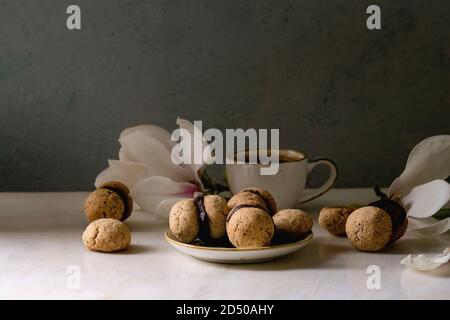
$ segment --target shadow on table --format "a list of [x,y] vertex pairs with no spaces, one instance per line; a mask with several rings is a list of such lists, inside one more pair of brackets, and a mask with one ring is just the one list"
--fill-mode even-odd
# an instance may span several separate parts
[[307,269],[319,269],[317,268],[326,269],[351,269],[351,265],[347,264],[344,260],[337,261],[333,259],[336,256],[351,253],[354,249],[349,246],[343,245],[325,244],[312,244],[299,251],[274,261],[250,264],[242,264],[228,265],[228,268],[233,269],[241,269],[259,271],[286,270]]
[[[399,266],[401,260],[409,254],[430,253],[430,243],[424,243],[422,239],[416,239],[411,238],[400,240],[396,243],[381,252],[359,252],[352,247],[350,243],[341,243],[337,244],[329,243],[325,243],[318,241],[292,254],[275,261],[252,264],[244,264],[228,265],[227,267],[231,269],[251,270],[258,271],[316,269],[332,269],[361,270],[362,267],[366,268],[369,264],[378,264],[381,256],[386,256],[397,255]],[[427,273],[429,276],[446,278],[450,276],[450,264],[446,265]],[[435,249],[436,254],[441,249]],[[436,246],[440,247],[439,242]]]
[[450,263],[448,263],[444,265],[434,270],[433,270],[426,272],[426,275],[434,277],[446,278],[450,278]]
[[[435,286],[436,284],[441,282],[441,278],[446,279],[450,278],[450,263],[448,263],[436,269],[424,272],[411,270],[406,268],[403,271],[401,280],[403,286],[406,286],[410,288],[419,287],[424,283],[426,283],[428,277],[428,280],[435,280],[427,284]],[[416,279],[422,279],[419,281]],[[443,284],[445,287],[445,282]]]
[[[438,237],[433,238],[437,241],[431,245],[429,239],[417,238],[404,238],[397,241],[386,248],[381,252],[382,254],[395,255],[406,255],[410,254],[433,253],[437,253],[444,250],[447,244],[441,243],[442,239]],[[433,249],[434,246],[437,249]]]
[[153,247],[152,247],[145,245],[140,245],[132,244],[127,250],[114,253],[117,255],[131,255],[144,254],[150,252],[156,251],[157,250]]

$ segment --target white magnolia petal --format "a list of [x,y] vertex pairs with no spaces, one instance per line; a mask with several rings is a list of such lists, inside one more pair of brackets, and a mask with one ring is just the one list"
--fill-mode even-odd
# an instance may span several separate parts
[[[203,185],[200,176],[204,168],[203,156],[204,150],[209,149],[208,143],[203,139],[203,134],[201,130],[197,128],[189,121],[178,117],[176,122],[180,129],[185,129],[190,133],[191,137],[190,141],[190,145],[184,145],[182,149],[190,148],[191,152],[191,160],[189,164],[186,163],[182,165],[191,171],[195,178],[198,185],[203,189]],[[201,163],[195,163],[194,154],[199,147],[201,147],[201,157],[198,157]],[[207,154],[211,154],[211,152],[207,152]]]
[[159,195],[180,195],[189,196],[198,190],[197,186],[195,184],[186,182],[177,182],[170,179],[166,177],[160,176],[153,176],[149,177],[142,181],[133,188],[132,193],[143,192],[148,194]]
[[400,176],[394,180],[389,189],[389,195],[397,194],[403,196],[416,186],[437,179],[445,179],[450,176],[450,135],[440,135],[427,138],[414,147],[409,156],[404,171]]
[[148,176],[148,172],[145,166],[138,163],[113,160],[109,160],[109,167],[103,171],[96,177],[95,184],[97,188],[103,184],[110,181],[117,181],[121,182],[131,189],[139,182],[143,180]]
[[428,271],[433,270],[449,262],[450,260],[450,247],[445,250],[440,254],[435,254],[431,255],[427,254],[421,254],[417,256],[413,256],[409,255],[401,261],[401,264],[405,266],[410,269],[417,271]]
[[162,143],[155,139],[137,132],[124,136],[121,140],[124,146],[134,159],[147,167],[150,176],[164,176],[176,181],[192,181],[194,178],[189,170],[173,163],[170,156],[170,152]]
[[200,190],[204,190],[204,186],[202,180],[201,181],[201,176],[203,173],[205,165],[189,165],[187,166],[182,166],[185,167],[194,175],[194,178],[196,183],[200,188]]
[[138,205],[141,209],[143,211],[151,213],[155,213],[157,208],[159,204],[165,200],[172,198],[177,198],[180,196],[172,195],[156,195],[144,194],[140,193],[136,195],[132,195],[132,196],[134,200]]
[[450,199],[450,184],[443,180],[436,180],[420,185],[419,185],[414,188],[405,196],[400,199],[400,203],[405,209],[409,216],[419,218],[424,218],[432,216],[434,214],[447,204]]
[[[195,144],[201,146],[202,148],[202,164],[204,159],[203,156],[207,156],[211,157],[211,150],[208,143],[204,138],[203,133],[201,128],[197,128],[188,120],[177,117],[177,126],[178,124],[181,129],[184,129],[188,131],[194,139],[191,139],[191,143],[192,143],[191,147],[192,149],[190,150],[194,150],[194,141],[195,139]],[[193,158],[192,161],[193,163]]]
[[137,161],[130,153],[126,148],[127,147],[122,146],[119,151],[119,160],[124,161],[130,161],[137,162]]
[[[440,221],[436,222],[437,220],[432,218],[428,218],[429,222],[425,225],[423,224],[419,227],[413,228],[415,227],[408,228],[407,235],[411,236],[427,238],[428,237],[437,236],[445,233],[450,230],[450,218],[447,218]],[[410,218],[409,222],[412,220]]]
[[159,204],[163,201],[170,198],[192,198],[193,194],[197,191],[197,185],[185,182],[175,182],[165,177],[153,176],[142,181],[131,190],[131,195],[138,205],[145,211],[154,212]]
[[194,139],[191,140],[192,144],[192,148],[194,147],[193,142],[194,144],[194,140],[195,139],[196,139],[196,143],[198,142],[202,147],[203,148],[207,146],[207,142],[203,140],[203,134],[201,128],[198,128],[193,125],[189,120],[183,119],[178,117],[176,122],[179,127],[188,131],[191,135]]
[[119,139],[120,143],[124,137],[130,135],[134,133],[139,133],[144,135],[155,139],[162,143],[169,151],[173,148],[174,144],[171,140],[170,133],[165,129],[156,125],[144,124],[145,125],[140,125],[125,129],[120,135]]
[[171,209],[178,201],[186,199],[191,199],[189,198],[181,198],[177,197],[175,198],[171,198],[161,201],[155,210],[156,217],[160,220],[164,221],[168,221],[169,217],[169,214]]

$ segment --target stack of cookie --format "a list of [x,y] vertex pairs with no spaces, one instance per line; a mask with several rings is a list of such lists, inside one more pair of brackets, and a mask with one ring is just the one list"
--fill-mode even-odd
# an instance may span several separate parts
[[277,212],[277,206],[275,200],[269,192],[257,187],[245,189],[234,195],[228,202],[223,198],[217,195],[206,195],[198,194],[192,199],[183,200],[176,203],[171,210],[169,220],[169,226],[172,233],[180,242],[191,243],[198,240],[207,245],[231,245],[238,248],[264,247],[273,244],[287,243],[300,240],[310,233],[314,222],[305,212],[295,209],[288,209]]
[[84,206],[86,215],[90,223],[87,227],[82,236],[83,242],[87,248],[93,251],[108,252],[113,252],[125,250],[130,246],[131,240],[131,234],[129,228],[122,222],[130,216],[133,209],[133,201],[129,194],[130,192],[126,186],[119,182],[113,181],[104,184],[89,195],[85,202]]

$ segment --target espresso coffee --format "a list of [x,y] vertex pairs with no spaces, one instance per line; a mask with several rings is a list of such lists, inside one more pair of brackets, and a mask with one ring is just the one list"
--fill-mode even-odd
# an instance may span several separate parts
[[291,162],[300,161],[304,159],[305,157],[305,156],[299,153],[294,153],[292,154],[280,154],[279,157],[279,161],[280,163]]
[[[301,153],[289,151],[281,150],[279,153],[278,157],[278,161],[279,163],[283,163],[299,161],[305,159],[305,155]],[[244,157],[244,162],[247,163],[255,163],[255,162],[251,162],[249,161],[253,160],[250,156],[250,152],[254,158],[255,154],[257,157],[256,161],[257,164],[261,164],[262,162],[259,157],[259,153],[258,153],[254,151],[252,152],[246,151]],[[241,152],[234,154],[234,160],[237,161],[243,161],[238,156],[242,157],[242,152]],[[268,156],[271,156],[271,153],[269,151]]]

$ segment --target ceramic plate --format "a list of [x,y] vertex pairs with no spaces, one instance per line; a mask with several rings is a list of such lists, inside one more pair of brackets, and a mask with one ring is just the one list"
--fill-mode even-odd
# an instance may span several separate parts
[[306,238],[299,241],[287,244],[278,245],[258,248],[237,248],[215,247],[209,247],[182,243],[175,238],[169,230],[168,230],[165,235],[167,241],[178,250],[182,252],[198,259],[210,262],[239,264],[246,263],[255,263],[269,261],[281,258],[298,250],[304,246],[313,238],[313,233],[309,234]]

